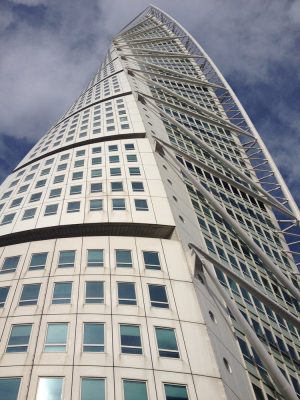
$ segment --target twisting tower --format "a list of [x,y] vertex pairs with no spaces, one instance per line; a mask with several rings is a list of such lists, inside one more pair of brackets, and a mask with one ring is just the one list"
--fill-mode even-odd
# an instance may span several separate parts
[[232,90],[205,52],[184,28],[158,8],[150,6],[119,33],[94,78],[72,106],[26,156],[1,186],[0,215],[0,398],[8,400],[184,400],[219,399],[296,400],[299,395],[299,287],[297,281],[297,265],[299,253],[299,210],[264,144]]

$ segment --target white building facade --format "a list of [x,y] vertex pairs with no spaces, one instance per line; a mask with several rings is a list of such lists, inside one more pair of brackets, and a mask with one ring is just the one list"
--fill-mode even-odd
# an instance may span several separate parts
[[[232,91],[210,59],[193,39],[176,21],[155,7],[149,7],[117,35],[97,74],[72,106],[26,156],[0,187],[0,400],[197,400],[206,399],[259,400],[296,399],[299,394],[299,291],[296,260],[299,211],[264,145]],[[289,234],[296,238],[289,249],[286,238]]]

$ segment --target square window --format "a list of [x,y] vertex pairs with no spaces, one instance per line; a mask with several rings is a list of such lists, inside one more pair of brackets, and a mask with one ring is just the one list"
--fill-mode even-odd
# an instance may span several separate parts
[[104,263],[104,251],[101,249],[89,249],[88,251],[87,262],[87,266],[90,267],[103,267]]
[[67,268],[74,267],[75,263],[75,250],[63,250],[65,251],[60,251],[59,253],[58,268],[69,267]]
[[141,175],[140,170],[140,168],[138,167],[129,167],[129,172],[130,176],[139,176]]
[[150,299],[151,305],[152,307],[161,308],[169,308],[169,306],[165,286],[161,285],[159,285],[149,284],[148,286]]
[[70,195],[74,195],[81,194],[82,189],[82,185],[74,185],[76,186],[71,186],[70,189]]
[[102,183],[92,183],[90,186],[91,190],[91,193],[97,193],[102,192]]
[[67,207],[67,213],[72,213],[81,211],[80,210],[80,201],[76,201],[72,202],[68,202]]
[[91,178],[100,177],[102,177],[102,169],[95,169],[91,170]]
[[86,377],[81,379],[81,395],[80,400],[105,400],[105,380],[103,379],[93,377],[89,378]]
[[136,211],[149,211],[148,204],[147,205],[147,200],[143,199],[134,199],[134,200]]
[[[146,382],[142,381],[132,380],[124,380],[123,382],[124,396],[124,400],[134,400],[132,399],[141,400],[148,400]],[[171,400],[177,400],[177,398],[175,398]]]
[[83,348],[83,352],[104,352],[104,324],[102,323],[84,323],[84,329]]
[[9,257],[5,258],[0,272],[2,273],[9,272],[15,272],[17,268],[20,258],[20,256],[11,256],[13,257]]
[[1,398],[8,400],[17,400],[18,398],[19,389],[21,380],[20,378],[10,377],[8,378],[0,378],[0,394]]
[[131,182],[132,188],[133,191],[136,192],[142,192],[144,191],[144,187],[143,182]]
[[23,285],[22,292],[19,302],[19,306],[33,305],[37,305],[40,289],[41,284],[25,284],[27,285]]
[[131,268],[132,266],[132,261],[131,250],[124,250],[118,249],[120,250],[116,250],[116,267],[123,268]]
[[103,304],[104,302],[104,283],[100,281],[89,281],[91,282],[86,282],[85,301],[85,303],[90,304],[95,303],[99,304]]
[[45,352],[65,352],[66,350],[67,339],[68,331],[68,323],[49,323],[47,327],[47,332],[44,349]]
[[73,282],[56,282],[55,284],[54,282],[54,287],[52,300],[52,304],[69,304],[71,303],[72,283]]
[[46,252],[42,252],[44,253],[33,253],[31,257],[30,265],[29,266],[29,270],[35,270],[44,269],[46,264],[48,253]]
[[143,255],[145,267],[147,269],[151,269],[160,270],[161,268],[159,257],[159,253],[158,252],[150,251],[143,251]]
[[111,182],[111,191],[114,192],[123,191],[123,183],[121,182]]
[[30,208],[32,209],[28,209],[24,211],[23,215],[22,220],[25,220],[34,218],[37,208]]
[[38,387],[37,396],[35,400],[61,400],[62,396],[63,378],[59,377],[40,377],[39,380]]
[[55,215],[57,212],[58,208],[58,204],[51,204],[46,206],[44,216],[53,215]]
[[172,328],[168,328],[156,327],[155,330],[156,336],[159,355],[160,356],[162,357],[179,358],[179,353],[175,334],[175,330]]
[[52,189],[50,192],[49,198],[52,198],[59,197],[61,194],[62,189],[60,188],[56,188],[58,189]]
[[135,305],[137,304],[136,297],[135,284],[131,282],[118,282],[118,303],[121,305]]
[[126,354],[142,354],[142,346],[141,342],[140,329],[139,325],[128,325],[122,324],[120,325],[121,347],[121,353]]
[[[3,308],[5,304],[9,290],[9,287],[0,287],[0,308]],[[1,395],[1,391],[0,393]]]
[[121,174],[121,168],[110,168],[110,175],[113,176],[120,176]]
[[180,400],[188,400],[188,396],[186,386],[181,385],[165,384],[164,385],[165,392],[166,398],[166,400],[175,400],[173,399]]
[[115,210],[126,210],[125,199],[112,199],[112,209]]
[[19,353],[22,352],[27,352],[31,332],[32,324],[21,324],[19,325],[13,325],[11,331],[9,340],[6,349],[6,353],[10,353],[15,352]]

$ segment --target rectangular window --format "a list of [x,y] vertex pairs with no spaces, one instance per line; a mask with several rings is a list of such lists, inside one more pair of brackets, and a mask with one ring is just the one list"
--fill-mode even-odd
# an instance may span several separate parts
[[20,205],[23,199],[23,197],[15,199],[11,202],[10,208],[16,207]]
[[27,285],[23,285],[22,293],[20,298],[19,305],[20,306],[32,305],[36,305],[37,304],[40,290],[40,284],[25,284]]
[[127,154],[127,161],[130,162],[137,162],[137,156],[134,154]]
[[58,189],[52,189],[50,192],[49,198],[52,198],[59,197],[61,194],[62,189],[60,188],[56,188]]
[[132,261],[131,250],[122,250],[118,249],[117,251],[116,249],[116,267],[125,268],[131,268],[132,266]]
[[45,186],[46,182],[46,179],[42,180],[37,181],[37,182],[35,186],[35,188],[37,188]]
[[103,282],[95,281],[89,281],[91,282],[86,282],[85,301],[85,302],[89,304],[93,303],[102,304],[104,303],[104,284]]
[[82,185],[74,185],[76,186],[71,186],[70,189],[70,195],[74,195],[81,194],[82,190]]
[[17,352],[27,352],[31,332],[32,324],[21,324],[19,325],[13,325],[11,331],[9,340],[7,345],[6,352],[6,353]]
[[31,195],[29,202],[32,202],[39,201],[41,197],[42,193],[43,192],[38,192],[40,193],[35,193]]
[[100,177],[102,177],[102,170],[100,169],[94,169],[92,170],[91,171],[91,178]]
[[135,305],[137,304],[136,297],[135,284],[131,282],[118,282],[118,303],[122,305]]
[[133,191],[136,192],[142,192],[144,191],[144,187],[143,182],[131,182],[132,188]]
[[113,210],[126,210],[125,199],[112,199],[112,206]]
[[62,400],[62,398],[63,378],[59,377],[40,377],[39,379],[37,395],[36,400]]
[[[124,380],[123,382],[124,396],[124,400],[148,400],[146,382],[142,381],[132,380]],[[176,399],[174,398],[173,400],[177,400],[177,397]]]
[[34,218],[36,212],[36,208],[28,208],[28,210],[25,210],[23,215],[22,220]]
[[68,202],[67,207],[67,213],[72,213],[81,211],[80,210],[80,201],[77,201],[73,202]]
[[29,270],[33,270],[44,269],[45,267],[46,262],[48,253],[46,252],[42,252],[44,253],[33,253],[31,257],[30,265],[29,266]]
[[66,351],[66,347],[68,331],[68,323],[49,323],[47,327],[47,332],[44,349],[45,352],[64,352]]
[[129,174],[132,176],[139,176],[141,175],[140,170],[140,168],[138,167],[129,167]]
[[94,200],[90,200],[90,211],[99,211],[103,210],[103,200],[101,199],[92,199]]
[[84,323],[84,331],[83,348],[83,352],[104,352],[104,324],[102,323]]
[[90,267],[103,267],[104,263],[104,251],[101,249],[89,249],[88,251],[88,255],[87,266]]
[[29,186],[28,184],[26,185],[24,185],[20,187],[18,193],[21,193],[26,192]]
[[76,160],[74,163],[74,168],[76,168],[84,166],[84,160],[83,159],[81,160]]
[[118,151],[118,146],[116,145],[109,145],[108,148],[109,152]]
[[85,155],[85,150],[78,150],[76,153],[76,157],[80,157]]
[[9,290],[9,287],[0,287],[0,308],[3,308],[5,304]]
[[59,176],[55,176],[53,180],[53,184],[55,184],[60,183],[64,181],[64,176],[66,175],[57,175]]
[[188,396],[186,386],[181,385],[165,384],[164,385],[165,392],[166,398],[166,400],[188,400]]
[[20,378],[10,377],[8,378],[0,378],[0,398],[4,400],[17,400],[18,398],[19,388],[21,380]]
[[121,176],[121,168],[110,168],[110,175],[113,176]]
[[127,143],[129,144],[125,144],[125,150],[134,150],[134,144],[132,143]]
[[101,153],[102,149],[101,151],[101,147],[96,147],[92,148],[92,154],[94,154]]
[[92,165],[97,165],[102,163],[102,157],[96,157],[92,158]]
[[178,358],[179,358],[179,353],[175,334],[175,330],[171,328],[164,328],[157,327],[155,328],[158,350],[159,352],[159,356],[163,357]]
[[149,210],[147,202],[147,200],[143,199],[134,199],[135,207],[136,211],[147,211]]
[[57,212],[58,208],[58,204],[51,204],[46,206],[44,216],[55,215]]
[[91,378],[86,377],[81,379],[81,395],[80,400],[105,400],[105,380],[103,379],[91,377]]
[[140,333],[140,327],[137,325],[128,325],[122,324],[120,325],[121,347],[121,353],[126,354],[142,354],[142,349]]
[[166,290],[165,286],[161,285],[157,285],[149,284],[148,286],[150,299],[151,305],[152,307],[161,308],[169,308],[168,299],[167,300]]
[[158,252],[150,251],[143,251],[143,255],[145,267],[147,269],[151,269],[160,270],[161,268]]
[[54,285],[52,304],[69,304],[71,303],[72,283],[73,282],[56,282]]
[[111,182],[111,190],[112,192],[116,192],[123,191],[123,183],[121,182]]
[[1,225],[4,225],[12,223],[13,220],[16,214],[17,213],[10,213],[12,214],[8,214],[4,216],[1,222]]
[[9,272],[15,272],[19,262],[20,256],[13,256],[11,257],[6,257],[4,261],[0,272],[2,273]]
[[90,187],[91,189],[91,193],[97,193],[102,192],[102,183],[92,183]]
[[67,267],[74,267],[75,261],[75,250],[67,250],[63,251],[60,251],[59,254],[58,268]]
[[72,175],[72,180],[78,180],[83,178],[83,172],[81,171],[79,172],[74,172]]

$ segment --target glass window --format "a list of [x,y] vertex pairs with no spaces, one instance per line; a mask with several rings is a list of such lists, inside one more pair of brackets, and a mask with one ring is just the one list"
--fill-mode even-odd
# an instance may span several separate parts
[[23,285],[22,293],[20,298],[19,305],[20,306],[32,305],[36,305],[37,304],[40,290],[40,284],[25,284],[27,285]]
[[108,148],[110,152],[114,151],[118,151],[118,146],[116,145],[109,145]]
[[5,304],[9,290],[9,287],[0,287],[0,308],[3,308]]
[[95,193],[102,192],[102,183],[92,183],[90,187],[91,187],[91,193]]
[[81,171],[79,172],[74,172],[72,175],[72,180],[78,180],[83,178],[83,172]]
[[147,390],[146,383],[142,381],[130,380],[125,380],[123,381],[124,395],[124,400],[148,400]]
[[8,377],[10,378],[0,378],[0,398],[4,400],[17,400],[18,396],[20,383],[21,379],[13,377],[14,378]]
[[175,330],[171,328],[164,328],[156,327],[155,329],[158,348],[159,354],[159,356],[164,357],[179,358],[179,353],[175,334]]
[[53,293],[52,304],[67,304],[71,303],[72,283],[73,282],[57,282],[55,283],[54,284],[54,288]]
[[19,325],[13,325],[11,331],[9,340],[7,346],[6,351],[7,353],[16,352],[27,352],[31,332],[32,324],[21,324]]
[[110,168],[110,175],[113,176],[121,176],[121,168]]
[[92,199],[94,200],[90,200],[90,211],[99,211],[103,210],[103,200],[101,199]]
[[81,194],[82,190],[82,185],[73,185],[75,186],[71,186],[70,189],[70,195],[72,195]]
[[62,400],[62,396],[63,378],[57,377],[40,377],[39,379],[37,395],[36,400]]
[[144,191],[144,187],[143,182],[131,182],[132,188],[133,191],[136,192],[142,192]]
[[145,267],[147,269],[151,269],[160,270],[161,268],[158,252],[150,251],[143,251],[143,255]]
[[76,157],[80,157],[85,155],[85,150],[78,150],[76,153]]
[[101,249],[89,249],[88,252],[88,257],[87,266],[90,267],[103,267],[104,263],[104,251]]
[[76,160],[74,163],[74,168],[76,168],[84,166],[84,159],[80,160]]
[[104,352],[104,324],[102,323],[84,323],[84,330],[83,351],[86,352]]
[[30,263],[29,267],[29,271],[30,270],[44,269],[45,267],[46,262],[48,253],[46,252],[42,252],[44,253],[36,253],[32,254]]
[[127,143],[129,144],[125,144],[125,150],[134,150],[134,144],[132,143]]
[[37,208],[33,208],[25,210],[23,215],[22,220],[25,220],[34,218]]
[[123,191],[123,183],[121,182],[111,182],[111,191],[114,192]]
[[104,379],[96,378],[88,378],[86,377],[81,379],[81,396],[80,400],[105,400],[105,381]]
[[95,281],[86,282],[85,302],[88,303],[98,303],[103,304],[104,302],[104,284],[103,282]]
[[102,177],[102,170],[100,169],[94,169],[92,170],[91,171],[91,178],[98,177]]
[[134,199],[134,200],[136,211],[148,211],[149,209],[148,207],[147,200],[143,199]]
[[62,189],[60,188],[56,188],[58,189],[52,189],[50,192],[49,198],[59,197],[61,194]]
[[96,157],[92,158],[92,165],[97,165],[102,163],[102,157]]
[[64,181],[64,176],[66,175],[57,175],[59,176],[55,176],[53,182],[53,184],[60,183]]
[[92,149],[92,154],[101,153],[101,147],[95,147],[93,148]]
[[120,325],[121,347],[121,351],[122,353],[131,354],[142,354],[142,349],[140,333],[140,327],[137,325],[128,325],[122,324]]
[[43,192],[38,192],[40,193],[35,193],[31,195],[29,202],[32,202],[39,201],[41,197],[42,193]]
[[12,214],[8,214],[4,216],[1,222],[1,225],[9,224],[12,223],[13,220],[16,214],[17,213],[10,213]]
[[23,199],[23,197],[15,199],[11,202],[10,208],[16,207],[20,205]]
[[20,257],[21,256],[13,256],[11,257],[6,257],[4,261],[0,272],[2,273],[7,272],[14,272],[16,269],[17,268]]
[[119,304],[128,305],[135,305],[137,304],[136,297],[135,284],[131,282],[118,282],[118,302]]
[[149,284],[148,286],[149,290],[149,294],[152,308],[153,307],[162,308],[168,308],[169,306],[167,297],[166,293],[166,289],[165,286],[161,285],[157,285]]
[[64,352],[66,351],[66,347],[68,331],[68,323],[49,323],[47,328],[47,332],[44,349],[45,352]]
[[181,385],[165,384],[164,386],[166,398],[166,400],[188,400],[188,396],[186,386]]
[[127,161],[130,162],[137,162],[137,156],[134,154],[127,154]]
[[59,257],[58,266],[59,268],[66,267],[74,267],[75,261],[75,250],[65,250],[59,252]]
[[125,199],[112,199],[112,206],[113,210],[126,210],[125,201]]
[[132,266],[132,261],[131,250],[116,250],[116,267],[127,268],[133,267]]
[[140,168],[138,167],[129,167],[129,174],[132,176],[137,176],[141,175],[140,170]]
[[80,201],[75,201],[73,202],[68,202],[67,207],[67,213],[79,212],[80,210]]
[[21,193],[26,192],[29,186],[28,184],[26,185],[24,185],[20,187],[18,193]]
[[57,212],[58,208],[58,204],[51,204],[46,206],[44,216],[53,215],[55,215]]

